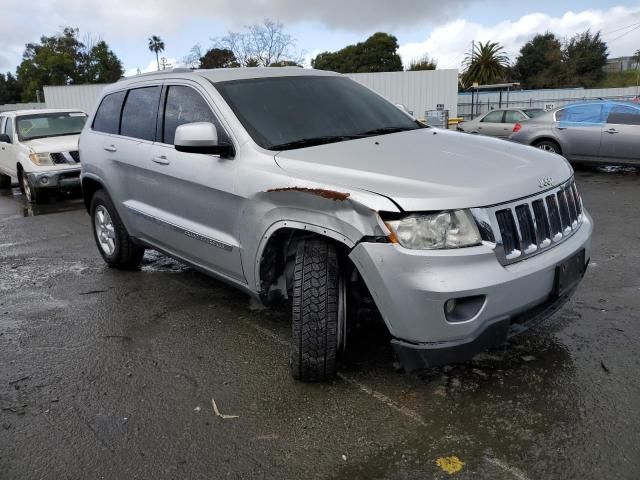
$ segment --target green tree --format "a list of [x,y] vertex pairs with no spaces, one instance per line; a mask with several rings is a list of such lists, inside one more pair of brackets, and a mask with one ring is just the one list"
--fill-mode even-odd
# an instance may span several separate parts
[[483,84],[488,84],[497,83],[504,80],[509,64],[508,58],[504,53],[504,47],[498,43],[488,41],[484,43],[478,42],[466,56],[463,63],[465,69],[462,75],[462,81],[465,86],[469,86],[474,83]]
[[398,44],[396,37],[379,31],[363,42],[348,46],[336,52],[325,52],[318,55],[311,62],[313,68],[321,70],[330,70],[342,73],[375,72],[403,71],[402,60],[397,52]]
[[18,83],[16,79],[12,73],[8,72],[6,75],[0,73],[0,105],[10,103],[18,103],[20,100],[20,93]]
[[113,83],[122,77],[124,73],[122,62],[109,47],[105,41],[98,41],[86,54],[88,58],[86,64],[85,81],[88,83]]
[[586,88],[592,87],[604,79],[606,75],[603,69],[607,62],[608,56],[608,48],[605,42],[601,38],[600,32],[593,34],[588,30],[571,38],[564,47],[564,59],[567,71],[568,85],[582,86]]
[[154,35],[148,38],[148,48],[150,51],[155,53],[157,62],[157,70],[160,71],[160,65],[159,54],[165,50],[165,44],[159,36]]
[[198,68],[205,69],[239,67],[239,64],[235,56],[231,50],[227,49],[211,48],[200,58]]
[[566,76],[566,69],[563,60],[563,55],[561,42],[556,38],[554,34],[547,32],[548,33],[536,35],[520,49],[519,55],[513,68],[513,74],[523,87],[530,88],[556,88],[561,86]]
[[436,70],[437,66],[437,62],[435,59],[431,59],[427,54],[417,59],[412,59],[407,70],[411,71],[432,70]]

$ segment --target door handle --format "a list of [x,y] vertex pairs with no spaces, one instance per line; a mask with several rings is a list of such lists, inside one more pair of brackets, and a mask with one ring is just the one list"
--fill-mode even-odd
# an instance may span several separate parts
[[619,133],[615,128],[611,128],[605,131],[605,132],[610,134],[614,134]]
[[117,148],[113,145],[106,145],[108,146],[104,146],[104,150],[110,152],[116,152],[117,150]]
[[162,165],[169,165],[170,162],[169,161],[166,156],[162,155],[152,158],[152,160],[156,163]]

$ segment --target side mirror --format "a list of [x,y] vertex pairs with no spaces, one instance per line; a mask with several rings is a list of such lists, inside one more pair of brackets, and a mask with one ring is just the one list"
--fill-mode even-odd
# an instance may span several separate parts
[[1,134],[0,135],[0,143],[12,143],[12,141],[9,135],[3,133]]
[[217,130],[214,124],[207,122],[195,122],[181,125],[175,130],[174,146],[177,151],[189,153],[208,154],[218,155],[222,157],[232,157],[235,153],[232,145],[227,143],[219,143],[218,138]]

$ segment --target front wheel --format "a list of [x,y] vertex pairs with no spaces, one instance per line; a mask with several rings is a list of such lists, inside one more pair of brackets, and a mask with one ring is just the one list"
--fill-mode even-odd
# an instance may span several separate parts
[[33,204],[43,203],[46,199],[47,195],[45,191],[42,189],[31,186],[26,174],[22,171],[20,178],[21,189],[29,203],[35,203]]
[[91,213],[94,237],[99,250],[103,258],[109,267],[121,269],[132,269],[138,267],[144,254],[144,248],[134,244],[119,216],[109,196],[102,190],[98,190],[91,199]]
[[345,342],[346,306],[346,284],[341,277],[337,252],[334,245],[322,239],[312,239],[300,243],[297,251],[293,279],[292,326],[292,340],[290,356],[290,366],[293,377],[304,382],[315,382],[329,380],[335,377],[337,366],[337,356]]

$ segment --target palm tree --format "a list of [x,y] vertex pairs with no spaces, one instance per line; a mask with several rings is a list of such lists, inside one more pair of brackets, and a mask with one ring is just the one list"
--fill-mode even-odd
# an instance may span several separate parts
[[157,65],[157,69],[160,70],[159,53],[165,51],[165,44],[159,36],[153,35],[148,40],[148,49],[156,54]]
[[498,43],[487,41],[486,43],[478,42],[466,56],[463,62],[465,69],[463,73],[463,83],[468,86],[476,82],[479,84],[489,84],[501,81],[504,77],[509,65],[509,59],[504,53],[504,47]]

